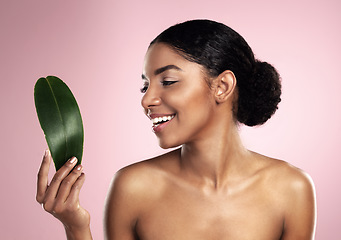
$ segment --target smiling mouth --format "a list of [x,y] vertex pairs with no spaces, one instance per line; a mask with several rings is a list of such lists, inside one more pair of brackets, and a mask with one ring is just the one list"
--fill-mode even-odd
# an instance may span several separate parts
[[167,122],[171,120],[175,117],[175,114],[172,115],[159,117],[156,117],[152,119],[151,120],[153,124],[153,127],[157,127],[159,125]]

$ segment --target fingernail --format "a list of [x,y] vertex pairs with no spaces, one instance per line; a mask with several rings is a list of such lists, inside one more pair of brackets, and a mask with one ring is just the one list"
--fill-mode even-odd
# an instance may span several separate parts
[[71,165],[72,164],[76,162],[77,158],[76,157],[72,157],[70,160]]
[[83,167],[79,165],[76,169],[76,170],[80,171],[82,168]]
[[44,155],[44,157],[48,157],[49,155],[49,149],[46,149]]

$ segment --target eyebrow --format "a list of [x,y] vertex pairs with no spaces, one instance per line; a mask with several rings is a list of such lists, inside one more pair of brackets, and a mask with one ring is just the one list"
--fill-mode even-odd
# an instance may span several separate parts
[[[173,69],[179,71],[183,71],[182,69],[175,65],[168,65],[157,69],[154,71],[154,75],[157,75],[162,73],[168,70]],[[143,73],[142,75],[142,79],[147,79],[147,78]]]

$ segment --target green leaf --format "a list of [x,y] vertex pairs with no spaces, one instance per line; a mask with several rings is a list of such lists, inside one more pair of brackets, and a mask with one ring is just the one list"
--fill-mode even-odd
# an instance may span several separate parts
[[44,132],[46,140],[52,156],[57,171],[69,158],[75,156],[78,160],[78,164],[80,164],[82,159],[84,136],[83,125],[81,115],[76,101],[72,93],[66,84],[56,76],[49,76],[47,77],[38,79],[34,88],[34,93],[35,105],[40,124]]

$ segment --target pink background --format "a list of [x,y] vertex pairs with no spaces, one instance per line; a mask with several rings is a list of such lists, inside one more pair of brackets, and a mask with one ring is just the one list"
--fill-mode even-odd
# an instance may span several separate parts
[[1,120],[1,163],[0,186],[1,190],[0,219],[0,239],[65,239],[62,225],[50,215],[45,213],[35,201],[36,175],[46,144],[36,116],[33,98],[33,88],[36,80],[41,76],[56,75],[65,80],[76,96],[82,112],[85,130],[84,166],[87,178],[81,194],[81,204],[91,212],[93,237],[102,240],[102,212],[107,189],[113,175],[120,167],[162,153],[151,130],[151,124],[143,114],[140,105],[141,70],[144,55],[149,42],[160,32],[170,25],[192,18],[208,18],[223,22],[235,29],[247,40],[259,58],[273,63],[280,72],[283,79],[283,99],[278,112],[265,126],[256,128],[242,128],[241,133],[247,146],[252,150],[287,161],[307,171],[313,178],[316,185],[318,208],[317,239],[338,240],[341,223],[340,162],[340,121],[341,85],[340,81],[341,27],[341,2],[336,0],[240,1],[217,0],[209,1],[187,0],[161,1],[151,0],[138,1],[126,0],[72,1],[32,0],[28,1],[0,0],[0,51],[1,85],[0,92]]

